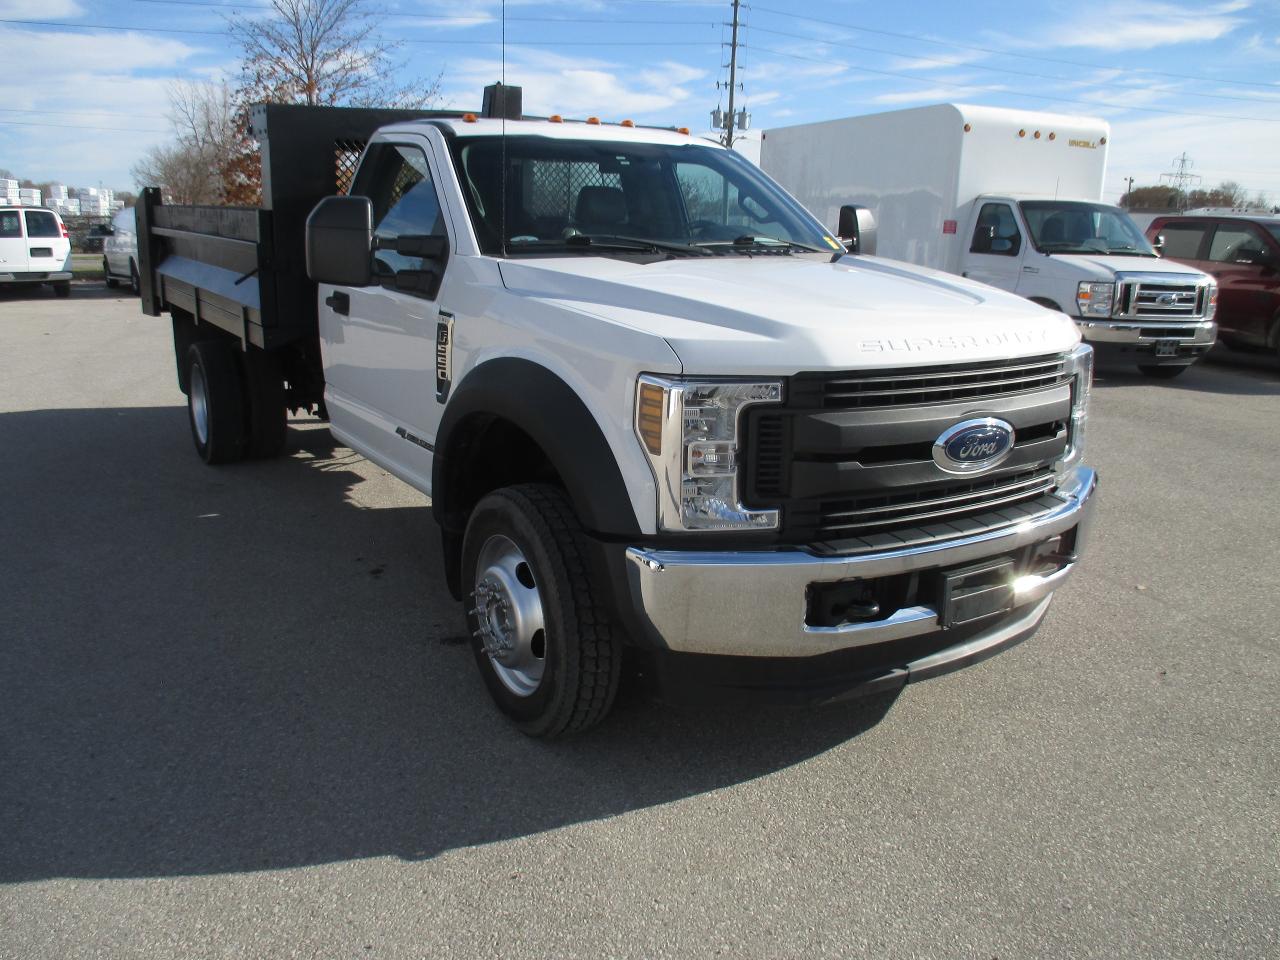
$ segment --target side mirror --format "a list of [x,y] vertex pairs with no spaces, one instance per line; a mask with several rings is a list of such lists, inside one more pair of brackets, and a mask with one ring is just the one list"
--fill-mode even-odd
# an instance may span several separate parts
[[372,204],[368,198],[351,196],[329,196],[320,201],[307,218],[305,252],[307,276],[314,282],[359,287],[370,285],[372,279],[371,264],[373,245],[373,221]]
[[975,232],[973,241],[970,252],[981,253],[989,253],[993,251],[996,235],[996,228],[993,226],[980,227]]
[[109,225],[103,225],[100,229],[101,235],[106,236],[115,236],[115,230],[113,226]]
[[1161,253],[1165,246],[1165,236],[1162,234],[1158,234],[1152,243],[1153,248],[1157,253]]
[[876,236],[877,228],[874,215],[869,208],[858,205],[845,205],[840,208],[838,224],[836,233],[838,238],[848,246],[849,252],[871,256],[876,253]]

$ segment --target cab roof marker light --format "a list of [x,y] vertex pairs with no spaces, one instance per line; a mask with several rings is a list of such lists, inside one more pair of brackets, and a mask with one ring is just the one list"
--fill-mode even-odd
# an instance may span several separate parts
[[631,128],[635,127],[634,121],[629,119],[625,119],[620,122],[620,126],[625,127]]
[[472,113],[463,113],[462,119],[464,123],[477,123],[477,118],[476,114]]
[[690,128],[686,127],[678,127],[675,132],[685,135],[690,135]]
[[548,117],[548,122],[555,123],[563,123],[563,119],[561,115],[557,114],[553,114]]
[[601,122],[599,118],[594,116],[589,116],[585,122],[591,125],[600,125]]

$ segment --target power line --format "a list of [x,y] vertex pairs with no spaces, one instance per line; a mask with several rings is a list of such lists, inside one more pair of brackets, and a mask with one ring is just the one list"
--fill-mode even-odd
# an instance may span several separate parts
[[[756,26],[756,32],[862,51],[907,58],[959,68],[971,69],[1063,82],[1080,82],[1073,78],[1004,68],[969,62],[958,62],[944,59],[860,45],[841,40],[829,40]],[[1256,104],[1262,102],[1256,97],[1245,97],[1177,90],[1177,95],[1252,103]],[[1083,81],[1083,86],[1097,86],[1111,81]],[[1121,68],[1108,68],[1119,74],[1125,71]],[[146,2],[157,2],[157,0],[146,0]]]
[[136,127],[124,128],[90,125],[83,125],[44,123],[36,121],[22,121],[0,120],[0,125],[52,127],[56,128],[82,130],[101,130],[128,133],[157,133],[162,134],[169,133],[172,131]]
[[[118,117],[120,111],[96,110],[84,110],[66,111],[35,109],[7,108],[0,107],[0,112],[45,115],[62,115],[71,116],[104,115]],[[129,115],[133,117],[141,117],[147,119],[165,120],[168,118],[157,115],[148,115],[136,114],[131,111]]]
[[[126,26],[111,24],[79,24],[0,18],[0,23],[34,26],[43,26],[69,29],[98,30],[139,33],[185,34],[226,37],[231,35],[226,31],[218,31]],[[693,41],[665,40],[647,41],[625,40],[590,40],[574,41],[557,39],[553,41],[541,40],[506,41],[506,45],[529,46],[578,46],[601,47],[633,46],[660,47],[720,46],[719,41]],[[499,45],[501,40],[452,38],[444,39],[418,39],[401,37],[400,42],[423,45]]]
[[[1000,89],[1001,94],[1008,96],[1097,107],[1109,107],[1115,109],[1146,112],[1179,117],[1271,123],[1280,123],[1280,118],[1266,118],[1219,114],[1207,114],[1168,110],[1151,107],[1143,107],[1098,100],[1085,100],[1052,96],[1045,94],[1032,94]],[[850,69],[866,73],[905,79],[947,88],[968,90],[974,88],[974,84],[961,84],[942,81],[935,78],[875,69],[850,64]],[[779,56],[805,61],[830,64],[830,59],[808,57],[753,45],[753,49]]]
[[[717,26],[719,21],[687,19],[643,19],[594,17],[554,17],[508,16],[507,21],[539,23],[545,22],[558,23],[651,25],[666,26]],[[384,14],[387,20],[397,19],[483,26],[500,22],[496,18],[488,16],[454,16],[442,14],[424,14],[390,11]],[[173,6],[183,6],[231,10],[274,10],[272,4],[221,2],[214,0],[129,0],[129,2]]]
[[[752,4],[752,10],[775,14],[793,20],[802,20],[864,33],[869,33],[942,46],[1041,62],[1056,63],[1094,70],[1115,69],[1107,66],[1059,58],[1046,57],[1040,54],[1025,54],[1005,49],[990,48],[934,39],[918,35],[870,28],[843,22],[802,15],[791,11]],[[1280,84],[1251,81],[1244,81],[1156,71],[1141,67],[1135,67],[1130,70],[1154,75],[1208,82],[1260,87],[1272,90],[1280,89]],[[817,38],[805,38],[812,42]]]

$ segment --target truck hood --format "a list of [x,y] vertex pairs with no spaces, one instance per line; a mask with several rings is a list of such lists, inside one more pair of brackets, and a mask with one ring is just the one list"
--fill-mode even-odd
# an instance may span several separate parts
[[[1159,258],[1095,254],[1054,254],[1043,259],[1056,267],[1055,273],[1067,277],[1091,278],[1101,281],[1111,281],[1119,273],[1178,274],[1202,277],[1206,274],[1194,267]],[[1029,258],[1025,263],[1033,263]]]
[[512,293],[663,337],[679,357],[688,375],[787,375],[804,370],[832,370],[975,361],[1067,351],[1080,340],[1070,319],[1000,290],[939,272],[891,260],[848,256],[833,263],[819,257],[776,255],[734,255],[643,263],[603,257],[554,258],[500,261],[504,285]]

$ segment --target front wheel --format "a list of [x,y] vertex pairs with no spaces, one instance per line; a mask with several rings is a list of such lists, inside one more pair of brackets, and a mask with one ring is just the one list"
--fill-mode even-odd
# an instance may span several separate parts
[[1172,379],[1179,376],[1189,369],[1189,365],[1139,365],[1138,368],[1141,373],[1149,377],[1166,380]]
[[462,552],[464,594],[468,599],[468,624],[473,636],[473,652],[489,692],[499,709],[529,736],[551,738],[588,729],[606,717],[618,689],[621,658],[619,636],[591,582],[581,547],[582,529],[564,492],[557,488],[535,483],[499,489],[479,501],[468,522]]
[[106,287],[110,289],[116,288],[119,282],[111,273],[109,261],[104,256],[102,266]]
[[135,263],[131,259],[130,264],[130,288],[133,295],[140,295],[141,290],[140,285],[140,277]]

